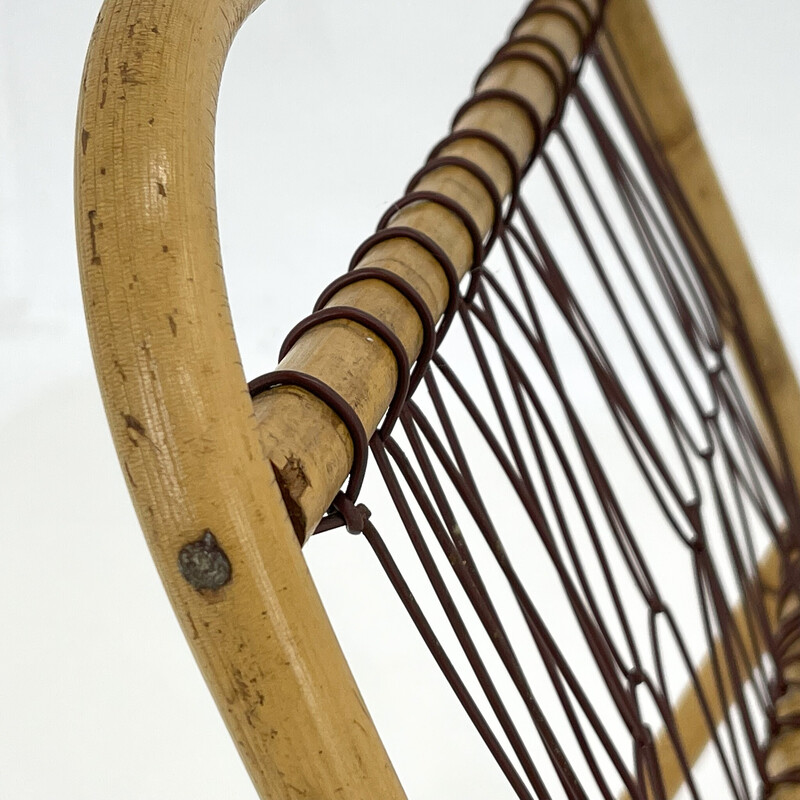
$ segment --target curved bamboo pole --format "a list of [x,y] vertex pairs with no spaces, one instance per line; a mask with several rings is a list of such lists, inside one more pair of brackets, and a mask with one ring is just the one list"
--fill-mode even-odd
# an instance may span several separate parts
[[[213,165],[214,118],[221,70],[234,33],[260,0],[106,0],[94,31],[83,78],[76,144],[76,221],[85,308],[104,403],[123,471],[159,573],[191,648],[262,798],[329,797],[393,800],[405,797],[348,669],[298,547],[296,535],[311,531],[351,469],[352,444],[342,422],[326,405],[302,390],[282,387],[250,401],[236,346],[221,267],[215,208]],[[304,335],[280,365],[322,378],[349,402],[371,434],[386,410],[397,380],[392,352],[353,323],[341,321],[324,324]],[[361,262],[397,271],[417,288],[438,319],[447,300],[447,284],[439,266],[411,242],[399,240],[376,246]],[[366,281],[342,290],[331,302],[357,306],[385,320],[414,358],[422,336],[417,313],[384,282]],[[463,275],[471,261],[471,242],[461,221],[435,203],[419,203],[398,213],[391,224],[412,226],[436,239]],[[498,135],[523,163],[536,145],[533,128],[516,103],[495,99],[477,103],[459,122]],[[500,63],[486,75],[481,88],[506,88],[526,96],[546,125],[558,103],[546,71],[522,60]],[[492,203],[485,188],[463,169],[447,166],[428,176],[419,188],[443,192],[464,206],[485,233],[492,227]],[[550,12],[531,17],[516,32],[546,38],[570,64],[580,52],[581,35],[561,14]],[[511,176],[502,155],[479,139],[464,139],[446,151],[472,160],[489,174],[503,196],[510,190]],[[546,46],[519,44],[558,68],[559,61]],[[580,0],[551,0],[548,5],[582,15]]]
[[[701,229],[723,269],[755,359],[740,353],[742,364],[753,386],[762,386],[767,400],[763,403],[757,390],[751,394],[760,408],[763,432],[768,438],[776,434],[785,445],[787,461],[792,472],[787,478],[800,485],[800,387],[729,207],[692,116],[691,110],[646,0],[611,0],[606,11],[604,28],[609,38],[600,37],[600,44],[612,65],[619,59],[646,116],[648,126],[665,157]],[[767,770],[771,778],[779,778],[781,772],[800,769],[800,730],[797,715],[781,717],[781,709],[800,707],[800,677],[795,664],[782,678],[789,682],[785,694],[777,701],[779,726],[769,746]],[[770,609],[770,620],[778,634],[794,622],[797,640],[798,593],[797,576],[786,569],[785,554],[770,552],[762,562],[761,577],[764,585],[775,589],[790,582],[787,601]],[[699,758],[708,741],[695,693],[689,689],[677,705],[678,728],[691,764]],[[682,780],[674,751],[667,736],[661,733],[656,744],[669,798],[679,790]],[[771,800],[800,800],[800,784],[786,783],[767,788]],[[794,641],[789,650],[800,655],[800,641]],[[699,669],[700,676],[711,671],[708,660]],[[722,708],[713,709],[718,717]]]
[[264,460],[234,338],[221,269],[215,209],[213,165],[214,116],[222,66],[234,32],[260,0],[107,0],[100,13],[87,57],[78,119],[76,169],[78,243],[86,311],[102,393],[120,461],[151,551],[184,632],[260,796],[276,800],[304,797],[401,800],[405,796],[362,701],[307,570],[272,472]]
[[[338,792],[339,797],[403,797],[402,793],[355,688],[293,540],[292,527],[302,535],[312,529],[348,472],[353,448],[340,420],[322,403],[300,389],[277,389],[258,398],[253,418],[235,345],[220,270],[213,196],[213,119],[220,73],[233,33],[258,2],[128,2],[108,2],[100,16],[87,63],[78,132],[77,216],[87,312],[106,405],[126,477],[168,594],[261,795],[278,798]],[[711,240],[733,253],[736,292],[749,299],[745,311],[784,432],[794,428],[797,389],[727,211],[665,54],[653,46],[653,32],[641,38],[642,5],[634,0],[614,0],[608,22],[618,42],[649,51],[656,67],[640,73],[656,119],[664,121],[663,142],[679,178],[694,175],[684,186]],[[324,324],[303,337],[281,365],[320,376],[349,401],[371,433],[387,407],[396,379],[394,357],[382,344],[368,341],[351,322]],[[392,269],[416,286],[438,318],[447,300],[446,281],[434,261],[410,241],[379,244],[360,263]],[[331,303],[355,305],[386,320],[414,358],[422,335],[415,312],[385,284],[367,281],[342,290]],[[440,207],[426,202],[399,212],[392,224],[415,227],[438,241],[463,275],[471,261],[471,244],[461,223]],[[537,143],[518,107],[492,99],[473,108],[459,123],[499,135],[523,162]],[[447,166],[428,176],[419,188],[443,192],[465,207],[486,233],[492,225],[491,201],[484,189],[467,171]],[[548,82],[524,61],[493,68],[482,86],[510,88],[528,97],[546,122],[557,101]],[[481,140],[465,140],[449,146],[448,154],[469,158],[489,173],[502,195],[511,187],[504,158]],[[517,31],[547,36],[570,61],[578,53],[578,36],[561,17],[541,15]],[[556,0],[567,9],[573,0]]]

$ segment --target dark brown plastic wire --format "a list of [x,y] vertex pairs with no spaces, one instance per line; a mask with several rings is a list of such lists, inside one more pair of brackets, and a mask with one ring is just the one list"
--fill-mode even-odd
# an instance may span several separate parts
[[[569,266],[561,263],[521,194],[521,181],[534,159],[521,166],[501,139],[475,128],[456,129],[433,149],[425,165],[352,258],[351,271],[327,286],[310,316],[289,333],[282,354],[311,326],[334,319],[349,319],[373,331],[396,355],[399,379],[387,418],[368,444],[409,541],[480,688],[485,706],[470,691],[365,507],[356,503],[367,465],[367,437],[357,415],[333,389],[302,373],[277,370],[250,383],[252,395],[278,385],[297,385],[325,401],[342,420],[353,438],[354,466],[346,490],[338,495],[317,532],[340,526],[363,533],[440,669],[517,798],[615,799],[622,787],[633,800],[667,800],[651,728],[644,720],[643,704],[652,704],[673,747],[690,798],[755,798],[750,775],[755,771],[766,794],[776,785],[800,783],[800,768],[768,778],[765,739],[800,724],[797,715],[776,715],[774,702],[786,690],[785,670],[799,660],[800,612],[785,617],[777,633],[770,629],[748,512],[769,535],[785,560],[785,582],[778,600],[782,607],[800,586],[800,503],[766,389],[754,367],[750,373],[779,451],[777,463],[768,455],[723,345],[720,317],[735,334],[737,348],[751,367],[756,360],[722,270],[650,133],[643,131],[602,56],[592,55],[604,85],[639,154],[654,196],[624,156],[590,94],[575,79],[584,57],[569,65],[556,55],[562,76],[541,56],[514,51],[514,43],[538,44],[555,53],[543,39],[515,34],[524,19],[548,13],[567,19],[589,49],[598,25],[586,3],[574,0],[568,8],[533,2],[476,83],[477,93],[455,114],[454,128],[468,109],[485,100],[504,99],[523,109],[533,128],[541,169],[612,306],[690,484],[680,487],[640,408],[569,282]],[[636,520],[630,520],[565,384],[531,289],[532,282],[545,287],[584,359],[660,513],[689,560],[702,630],[714,677],[712,691],[702,686],[683,627],[659,591],[660,575],[651,571]],[[450,406],[465,410],[512,488],[566,595],[577,627],[628,739],[618,742],[581,681],[581,664],[572,664],[505,547],[459,437]],[[702,369],[715,401],[710,409],[699,400],[681,356],[630,262],[627,249],[562,115],[569,95],[572,112],[589,131],[623,213],[662,295],[672,322],[683,332],[682,347]],[[451,492],[466,509],[514,597],[558,702],[568,733],[558,732],[538,701],[539,686],[531,686],[521,659],[487,589],[473,543],[463,534]],[[356,267],[376,245],[393,238],[409,238],[433,256],[447,277],[451,297],[437,333],[428,307],[410,284],[384,268]],[[387,282],[415,308],[423,329],[423,349],[412,374],[400,341],[378,319],[346,306],[327,306],[341,288],[368,278]],[[576,180],[635,294],[689,405],[691,420],[684,419],[636,333],[573,194]],[[662,647],[669,641],[696,696],[722,783],[706,794],[691,767],[675,721]],[[468,291],[459,295],[456,271],[438,244],[417,230],[389,224],[398,209],[417,202],[437,202],[461,221],[473,244],[473,264]],[[556,780],[546,778],[497,684],[433,553],[439,548],[524,707]],[[514,92],[479,89],[482,78],[494,65],[520,59],[541,68],[558,95],[556,119],[545,128],[529,101]],[[461,167],[482,183],[493,203],[493,226],[485,243],[469,213],[447,196],[416,189],[423,176],[443,166]],[[505,213],[497,188],[484,171],[464,158],[441,153],[449,144],[468,138],[484,141],[503,157],[511,174],[512,195]],[[437,348],[457,318],[490,400],[490,408],[479,408],[459,373]],[[525,340],[569,424],[580,467],[561,440],[541,391],[528,374],[521,354],[509,345],[505,325]],[[553,475],[554,459],[603,574],[612,609],[604,612],[568,522],[563,489]],[[744,632],[735,625],[717,559],[721,552],[732,566],[745,615]],[[517,297],[483,263],[493,243],[500,242]],[[647,641],[638,641],[622,582],[631,585],[646,612]],[[721,542],[710,542],[705,515],[717,511]],[[609,533],[622,568],[613,569],[600,528]],[[425,413],[413,395],[422,383],[432,412]],[[723,707],[723,722],[716,726],[712,706]],[[592,481],[588,490],[578,476],[584,469]],[[765,659],[751,659],[765,643]],[[392,431],[399,421],[404,443]],[[545,490],[534,485],[535,470]]]

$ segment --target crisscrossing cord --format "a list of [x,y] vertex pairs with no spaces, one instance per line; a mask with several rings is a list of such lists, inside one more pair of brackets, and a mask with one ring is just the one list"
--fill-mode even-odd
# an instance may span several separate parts
[[[354,478],[322,529],[341,523],[363,534],[500,775],[508,797],[525,798],[668,798],[657,735],[662,729],[688,797],[752,798],[775,784],[797,782],[795,772],[769,777],[764,746],[776,723],[775,703],[796,626],[773,633],[774,598],[759,576],[759,559],[771,545],[788,562],[799,543],[797,498],[763,390],[747,387],[736,359],[748,358],[749,344],[724,277],[674,181],[601,56],[594,55],[504,220],[496,213],[495,248],[477,260],[465,290],[447,311],[447,340],[427,322],[426,341],[432,345],[410,383],[411,391],[369,443],[374,463],[360,498],[374,513],[356,502],[366,457],[363,437]],[[696,768],[674,710],[686,687],[694,692],[709,748]],[[342,417],[358,440],[358,419]],[[407,203],[443,199],[410,194]],[[440,253],[437,258],[453,284],[452,271]]]

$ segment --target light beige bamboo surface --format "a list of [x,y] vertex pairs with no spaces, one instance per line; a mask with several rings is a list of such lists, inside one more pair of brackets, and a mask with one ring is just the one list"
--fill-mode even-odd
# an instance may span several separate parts
[[[76,165],[78,237],[85,304],[104,401],[121,463],[154,559],[186,636],[260,795],[271,800],[305,797],[403,798],[403,793],[353,681],[307,571],[272,473],[262,454],[235,342],[222,278],[214,201],[213,150],[215,108],[222,65],[234,31],[258,2],[175,0],[109,0],[100,12],[86,64],[79,115]],[[210,530],[232,565],[232,579],[219,590],[196,590],[181,577],[177,555],[184,545],[201,539]]]
[[[221,70],[233,35],[258,0],[107,0],[100,12],[87,59],[79,109],[76,158],[76,219],[83,290],[91,341],[106,410],[124,474],[159,573],[199,665],[261,797],[277,800],[300,797],[392,800],[405,797],[358,692],[302,558],[295,534],[312,529],[348,473],[353,446],[340,420],[324,404],[297,388],[278,389],[260,397],[253,412],[236,346],[221,267],[215,207],[213,164],[214,121]],[[356,410],[369,434],[375,429],[395,388],[395,361],[389,350],[354,324],[332,322],[302,337],[281,365],[316,375],[337,390]],[[415,245],[401,241],[378,246],[362,263],[387,265],[416,286],[438,319],[447,299],[446,281],[439,267]],[[335,298],[380,316],[399,336],[413,359],[422,336],[416,313],[386,285],[372,280],[344,290]],[[471,243],[461,222],[439,206],[426,202],[402,211],[392,223],[413,226],[435,238],[463,275],[471,261]],[[460,122],[499,135],[523,163],[535,146],[533,130],[516,104],[492,99],[473,108]],[[487,75],[483,86],[511,88],[530,99],[546,124],[555,110],[556,96],[542,69],[521,61],[499,65]],[[492,206],[485,189],[467,172],[450,166],[429,176],[419,187],[441,191],[463,205],[488,232]],[[179,552],[192,543],[200,554],[230,561],[231,577],[225,584],[196,590],[178,571]],[[547,37],[571,63],[580,49],[579,36],[562,16],[539,14],[518,31]],[[473,139],[455,144],[447,152],[469,157],[488,172],[504,196],[511,185],[507,166],[492,147]],[[553,5],[582,14],[577,0],[554,0]],[[280,476],[292,515],[291,522],[274,476]]]

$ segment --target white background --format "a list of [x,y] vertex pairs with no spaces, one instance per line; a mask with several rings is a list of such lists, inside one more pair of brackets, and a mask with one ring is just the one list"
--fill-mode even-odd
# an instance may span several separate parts
[[[72,148],[77,92],[85,50],[98,7],[97,0],[47,0],[15,4],[2,0],[0,23],[0,754],[0,798],[251,798],[254,792],[184,643],[138,530],[107,432],[84,330],[75,254],[72,211]],[[245,26],[234,45],[222,84],[217,149],[218,195],[223,254],[239,341],[249,377],[273,367],[281,335],[309,310],[319,289],[336,274],[446,129],[452,112],[466,96],[472,77],[503,37],[520,0],[407,0],[403,3],[357,0],[268,0]],[[792,0],[756,4],[737,0],[654,0],[653,4],[795,364],[799,364],[800,157],[797,146],[800,86],[794,48],[800,28],[800,7]]]

